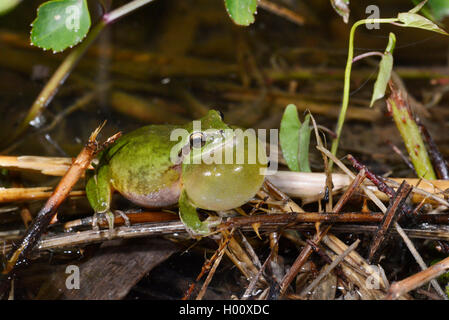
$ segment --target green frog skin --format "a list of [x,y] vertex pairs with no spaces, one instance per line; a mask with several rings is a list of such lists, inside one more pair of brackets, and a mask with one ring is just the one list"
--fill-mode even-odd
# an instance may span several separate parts
[[[193,236],[202,236],[212,233],[211,229],[221,221],[213,216],[201,222],[195,209],[218,210],[228,210],[241,206],[255,195],[264,181],[263,171],[266,167],[266,160],[253,163],[207,164],[197,160],[199,156],[210,155],[225,150],[236,150],[237,139],[233,139],[233,130],[224,122],[218,111],[210,110],[207,115],[199,120],[201,131],[197,131],[194,121],[181,126],[167,125],[151,125],[140,128],[119,138],[116,142],[100,154],[98,165],[87,173],[86,188],[87,197],[96,214],[105,212],[111,229],[113,225],[113,215],[110,209],[111,197],[114,190],[137,205],[150,209],[172,207],[178,204],[180,217],[186,228]],[[186,133],[173,139],[172,134],[176,130]],[[247,154],[249,150],[245,147],[243,151]]]

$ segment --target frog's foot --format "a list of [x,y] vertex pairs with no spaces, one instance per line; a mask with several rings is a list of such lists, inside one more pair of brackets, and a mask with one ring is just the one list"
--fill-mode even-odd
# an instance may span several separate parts
[[179,201],[179,210],[180,218],[190,235],[194,237],[202,237],[207,236],[213,233],[213,228],[217,226],[221,223],[221,217],[215,217],[209,216],[206,220],[202,221],[199,219],[196,206],[191,202],[184,190],[181,194]]
[[100,214],[101,213],[96,212],[93,214],[92,221],[92,229],[95,231],[99,231],[99,225],[98,220],[99,220],[98,218]]
[[[211,235],[211,234],[215,233],[215,227],[217,227],[222,221],[223,220],[219,217],[213,216],[209,216],[207,219],[196,224],[192,225],[185,224],[186,229],[189,234],[194,238],[199,238]],[[182,219],[181,220],[184,222]]]
[[114,229],[114,226],[115,216],[112,212],[108,210],[105,214],[105,217],[107,221],[110,234]]
[[199,235],[204,236],[205,236],[215,233],[215,228],[222,223],[222,218],[217,216],[209,216],[206,220],[202,222],[202,227],[200,231],[204,231],[205,233]]
[[[98,212],[94,213],[92,220],[92,229],[96,231],[100,230],[99,229],[99,219],[103,219],[103,214],[108,224],[109,234],[110,237],[112,235],[114,228],[115,215],[109,210],[103,213]],[[128,224],[129,222],[128,216],[127,218],[126,216],[125,222],[125,224],[128,218]]]

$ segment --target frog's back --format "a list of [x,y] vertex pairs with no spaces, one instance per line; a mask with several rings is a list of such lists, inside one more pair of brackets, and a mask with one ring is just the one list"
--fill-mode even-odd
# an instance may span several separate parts
[[133,202],[145,207],[163,207],[172,205],[176,203],[179,197],[180,185],[180,168],[172,163],[170,159],[171,148],[178,142],[170,140],[170,135],[175,126],[161,125],[152,125],[143,127],[121,137],[117,142],[104,152],[100,161],[109,164],[111,184],[115,190],[119,191],[124,196]]

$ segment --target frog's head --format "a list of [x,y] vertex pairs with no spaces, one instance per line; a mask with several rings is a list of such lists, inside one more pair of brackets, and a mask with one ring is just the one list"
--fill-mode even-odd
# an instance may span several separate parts
[[229,128],[229,126],[223,122],[223,115],[220,111],[214,110],[210,110],[205,116],[198,120],[199,121],[201,122],[201,128],[205,130],[212,129],[225,129]]
[[183,163],[193,163],[197,164],[203,161],[203,159],[213,156],[217,151],[221,151],[225,145],[232,144],[233,131],[227,124],[223,122],[223,117],[221,112],[214,110],[210,110],[205,116],[186,125],[186,128],[188,135],[183,138]]
[[206,116],[191,124],[190,145],[189,154],[184,157],[182,164],[182,179],[183,185],[189,197],[195,205],[203,209],[216,210],[226,210],[240,206],[250,199],[259,189],[264,179],[264,170],[267,164],[265,149],[260,143],[254,131],[247,130],[233,129],[223,122],[221,114],[212,109]]

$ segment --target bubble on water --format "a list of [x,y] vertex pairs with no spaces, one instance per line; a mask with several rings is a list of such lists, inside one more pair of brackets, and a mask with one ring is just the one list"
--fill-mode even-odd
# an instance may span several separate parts
[[42,127],[45,122],[45,118],[41,115],[39,115],[29,122],[30,125],[36,128],[38,128]]

